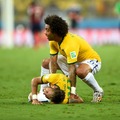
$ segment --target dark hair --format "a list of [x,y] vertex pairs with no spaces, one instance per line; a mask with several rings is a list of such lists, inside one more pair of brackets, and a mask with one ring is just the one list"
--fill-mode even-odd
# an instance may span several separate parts
[[56,104],[62,103],[63,99],[64,101],[65,96],[65,92],[62,90],[58,88],[55,88],[54,90],[54,94],[51,98],[51,102],[55,103]]
[[48,24],[50,26],[51,32],[56,34],[60,37],[62,37],[66,36],[66,35],[68,32],[68,26],[65,20],[64,20],[60,17],[56,15],[49,15],[45,18],[44,22],[45,20],[45,24]]

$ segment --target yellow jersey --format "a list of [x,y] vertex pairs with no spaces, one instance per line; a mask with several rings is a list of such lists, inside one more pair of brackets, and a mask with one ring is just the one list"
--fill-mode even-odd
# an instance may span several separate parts
[[65,98],[62,103],[66,104],[66,102],[67,104],[70,96],[70,80],[67,78],[69,77],[67,77],[63,74],[59,73],[55,73],[53,74],[49,74],[43,75],[42,79],[43,83],[47,83],[54,84],[60,87],[60,89],[64,91],[65,93]]
[[85,40],[81,37],[75,34],[69,33],[64,37],[64,38],[62,42],[59,44],[55,41],[49,41],[50,51],[50,55],[55,55],[59,53],[66,57],[68,65],[69,64],[79,62],[81,62],[88,59],[94,60],[93,59],[99,60],[97,61],[101,62],[101,58],[100,57],[92,47],[88,44],[86,40]]

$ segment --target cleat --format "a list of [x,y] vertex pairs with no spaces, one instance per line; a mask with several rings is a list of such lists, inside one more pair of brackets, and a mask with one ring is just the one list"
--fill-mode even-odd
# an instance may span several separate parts
[[101,92],[97,91],[93,93],[93,100],[91,102],[97,103],[102,101],[103,93],[104,92]]

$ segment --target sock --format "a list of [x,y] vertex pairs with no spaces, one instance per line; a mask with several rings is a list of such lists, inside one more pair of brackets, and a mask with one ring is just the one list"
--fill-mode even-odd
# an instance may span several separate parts
[[[49,85],[50,84],[41,84],[40,88],[39,99],[41,101],[47,101],[48,100],[43,93],[43,88]],[[41,67],[41,75],[39,76],[42,76],[46,74],[49,74],[49,69],[48,69]]]
[[103,92],[103,90],[99,85],[96,80],[93,74],[92,73],[88,73],[87,75],[83,80],[86,84],[90,86],[94,91],[94,92],[97,91]]
[[[41,75],[39,76],[42,76],[46,74],[49,74],[49,69],[48,69],[41,67]],[[43,92],[43,88],[49,85],[47,84],[42,84],[40,88],[40,92]]]
[[40,76],[42,76],[46,74],[49,74],[49,69],[43,68],[41,65],[41,71]]

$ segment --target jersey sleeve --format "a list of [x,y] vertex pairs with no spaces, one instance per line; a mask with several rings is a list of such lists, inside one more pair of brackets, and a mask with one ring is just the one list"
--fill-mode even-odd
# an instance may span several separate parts
[[58,54],[59,50],[59,46],[57,42],[53,41],[50,41],[49,43],[50,51],[50,55],[54,55]]
[[67,63],[69,64],[78,62],[77,61],[79,51],[79,47],[77,45],[74,50],[73,46],[71,46],[71,47],[65,50],[67,58]]
[[56,78],[59,78],[58,74],[46,74],[44,75],[43,75],[42,79],[43,83],[49,83],[56,84],[57,83],[59,79]]
[[45,76],[44,74],[41,78],[43,83],[48,83],[49,81],[50,74],[46,74]]

